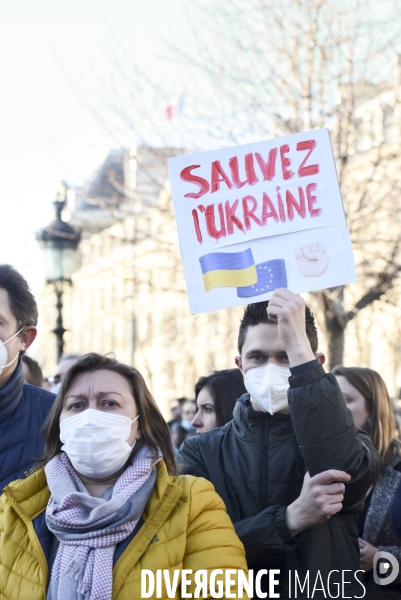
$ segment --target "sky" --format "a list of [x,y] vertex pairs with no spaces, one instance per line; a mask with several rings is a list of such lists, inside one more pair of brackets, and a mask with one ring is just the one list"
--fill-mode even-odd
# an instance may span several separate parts
[[[54,218],[53,202],[61,179],[74,186],[81,186],[95,172],[111,149],[134,144],[138,140],[130,138],[130,131],[122,136],[113,135],[114,123],[111,118],[106,129],[93,114],[109,101],[111,106],[127,108],[127,97],[134,91],[141,97],[141,117],[150,115],[156,105],[168,145],[181,147],[173,133],[184,129],[189,140],[202,130],[202,121],[196,120],[209,110],[213,100],[219,103],[219,86],[211,82],[212,90],[204,88],[198,72],[185,63],[186,52],[197,47],[187,17],[188,6],[199,6],[183,0],[72,0],[57,2],[50,0],[0,0],[0,207],[1,211],[0,263],[11,263],[25,276],[38,300],[44,283],[44,273],[41,252],[34,235]],[[136,83],[134,75],[125,87],[125,69],[117,77],[115,67],[121,57],[137,64],[150,82],[159,81],[161,94],[156,100]],[[172,102],[177,104],[186,91],[185,124],[177,113],[170,130],[163,110]],[[242,109],[237,95],[231,96],[226,118],[230,129],[241,115]],[[212,43],[211,28],[207,39],[200,33],[204,49],[214,57],[219,57],[219,44]],[[185,57],[179,64],[166,51],[166,40]],[[192,118],[190,96],[194,89],[200,89],[197,99],[197,118]],[[388,0],[372,0],[378,11],[377,19],[382,18]],[[215,144],[233,145],[234,141],[228,142],[220,140]],[[208,3],[213,9],[213,0]]]
[[[119,58],[119,52],[136,62],[149,79],[163,82],[162,98],[158,98],[160,118],[164,119],[163,111],[173,99],[176,104],[182,93],[196,83],[190,77],[197,77],[182,65],[167,60],[165,40],[169,41],[184,54],[193,45],[185,32],[192,30],[187,25],[187,3],[183,0],[75,0],[60,2],[52,0],[1,0],[0,8],[0,206],[5,224],[0,237],[0,263],[10,262],[26,276],[35,292],[39,292],[43,282],[42,257],[34,234],[52,220],[54,212],[52,205],[60,179],[79,187],[97,169],[110,149],[135,142],[128,133],[123,140],[112,135],[114,122],[106,130],[92,114],[109,99],[116,104],[127,105],[124,93],[130,94],[135,87],[131,81],[125,86],[124,75],[118,79],[118,92],[113,90],[113,82],[117,81],[113,65]],[[137,91],[143,103],[142,111],[150,113],[155,104],[141,89]],[[382,14],[384,1],[378,0],[377,4]],[[169,145],[180,145],[171,137]],[[165,118],[163,125],[169,135],[168,125]],[[214,55],[219,49],[212,47],[211,51]],[[194,133],[187,129],[188,137]],[[197,131],[197,123],[192,127]]]
[[[96,119],[90,111],[91,103],[96,101],[96,85],[109,79],[110,64],[107,59],[111,42],[117,47],[119,38],[131,44],[133,57],[142,68],[162,77],[159,57],[163,52],[162,37],[179,40],[185,18],[183,0],[119,0],[72,0],[61,2],[50,0],[2,0],[0,10],[0,170],[0,205],[3,225],[0,240],[0,263],[10,262],[26,277],[36,295],[43,285],[42,257],[34,234],[53,220],[54,210],[52,205],[60,179],[79,186],[92,175],[112,147],[118,146],[118,142]],[[107,98],[107,90],[101,92]]]

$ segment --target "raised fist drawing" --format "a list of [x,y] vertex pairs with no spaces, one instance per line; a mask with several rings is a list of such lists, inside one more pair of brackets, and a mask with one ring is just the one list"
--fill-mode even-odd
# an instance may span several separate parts
[[319,277],[326,271],[329,260],[326,252],[326,248],[324,242],[319,242],[318,244],[314,243],[302,246],[302,248],[296,248],[295,251],[296,262],[298,269],[303,276],[308,277]]

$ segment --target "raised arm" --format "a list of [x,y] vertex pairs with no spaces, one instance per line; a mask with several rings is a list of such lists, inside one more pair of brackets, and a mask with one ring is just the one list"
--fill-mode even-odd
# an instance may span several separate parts
[[305,468],[312,476],[327,470],[334,469],[348,473],[350,480],[345,483],[345,491],[343,510],[347,512],[361,512],[364,499],[367,491],[382,470],[382,462],[368,435],[354,425],[351,413],[346,407],[341,391],[334,376],[326,373],[320,365],[308,373],[290,378],[289,405],[294,428],[298,443],[305,462]]
[[[288,393],[289,406],[296,437],[305,462],[305,466],[311,477],[325,471],[333,469],[348,473],[351,478],[345,485],[343,511],[360,513],[367,490],[381,471],[382,462],[369,437],[355,426],[351,415],[346,407],[344,399],[334,376],[325,372],[315,359],[311,346],[306,334],[305,317],[305,304],[302,298],[286,289],[277,289],[272,296],[267,311],[269,317],[278,324],[279,337],[286,350],[293,376],[289,379],[290,389]],[[303,372],[303,365],[310,365],[310,370]]]

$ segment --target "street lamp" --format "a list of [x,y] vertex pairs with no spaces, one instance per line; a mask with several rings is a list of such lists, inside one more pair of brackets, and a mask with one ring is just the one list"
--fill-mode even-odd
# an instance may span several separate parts
[[65,200],[55,200],[56,219],[37,234],[36,238],[42,248],[44,256],[46,283],[54,285],[56,296],[56,305],[57,313],[56,326],[53,330],[56,336],[57,342],[57,355],[59,360],[63,352],[63,336],[66,330],[64,329],[62,319],[62,297],[64,284],[71,284],[71,277],[75,267],[76,253],[80,237],[80,233],[75,231],[69,224],[62,220],[61,213],[65,204]]

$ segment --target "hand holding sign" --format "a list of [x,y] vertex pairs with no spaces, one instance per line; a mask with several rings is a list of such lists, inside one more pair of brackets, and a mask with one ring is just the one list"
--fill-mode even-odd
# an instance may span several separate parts
[[278,335],[281,343],[285,348],[289,361],[290,366],[293,367],[314,360],[315,356],[312,351],[310,343],[306,334],[305,319],[305,301],[298,295],[287,289],[279,288],[274,291],[270,297],[269,304],[266,310],[268,318],[278,324]]

